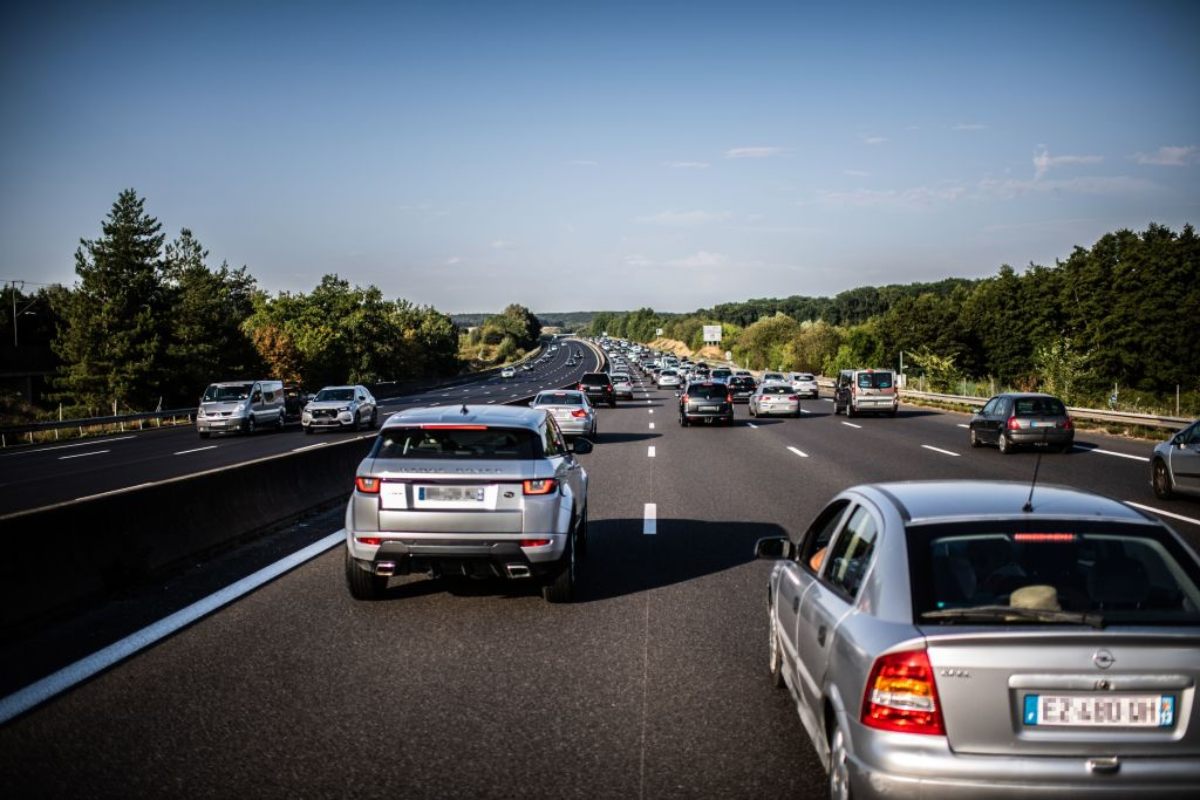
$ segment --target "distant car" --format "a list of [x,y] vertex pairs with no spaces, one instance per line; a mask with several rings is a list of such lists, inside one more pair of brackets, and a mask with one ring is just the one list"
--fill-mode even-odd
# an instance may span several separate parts
[[509,367],[502,369],[501,374],[501,378],[511,378],[515,376],[515,369],[511,367]]
[[1060,399],[1047,394],[1025,393],[1005,393],[991,398],[969,422],[969,440],[972,448],[994,443],[1004,455],[1011,453],[1019,446],[1048,446],[1064,453],[1072,452],[1074,444],[1074,426],[1065,406]]
[[752,373],[748,370],[734,370],[734,377],[753,377]]
[[775,383],[785,383],[789,382],[787,376],[780,372],[768,372],[763,373],[760,380],[760,383],[766,383],[770,382]]
[[1159,498],[1166,499],[1177,493],[1200,494],[1200,421],[1196,421],[1174,435],[1171,439],[1156,446],[1153,451],[1151,471],[1153,491]]
[[698,381],[688,383],[679,399],[679,423],[684,427],[698,423],[723,423],[731,426],[734,421],[733,399],[726,384],[712,381]]
[[790,377],[793,391],[800,397],[815,399],[819,398],[819,386],[815,376],[810,373],[792,373]]
[[301,425],[305,433],[311,434],[320,429],[357,429],[363,426],[373,428],[377,426],[378,411],[376,401],[372,394],[363,385],[324,386],[304,408],[301,415]]
[[616,407],[616,397],[612,381],[608,373],[592,372],[583,375],[577,386],[578,390],[585,393],[591,401],[598,403],[604,403],[611,407]]
[[1184,540],[1162,521],[1114,500],[1067,488],[998,481],[921,481],[854,486],[838,494],[800,535],[759,540],[757,555],[775,560],[767,582],[768,639],[766,659],[771,682],[789,691],[804,729],[827,773],[830,798],[1191,797],[1200,785],[1200,697],[1200,560]]
[[631,378],[628,374],[621,372],[610,373],[612,381],[615,395],[617,399],[633,399],[633,386]]
[[893,417],[898,413],[899,396],[893,371],[889,370],[863,369],[850,369],[840,371],[835,388],[834,404],[835,415],[844,411],[849,418],[868,412],[883,413]]
[[680,386],[681,380],[677,370],[673,368],[664,368],[657,373],[656,380],[658,388],[675,388]]
[[710,380],[719,381],[728,383],[729,379],[733,377],[733,372],[731,369],[718,367],[710,370],[709,375]]
[[748,398],[748,411],[751,417],[780,415],[796,417],[800,416],[801,410],[799,397],[793,392],[790,384],[783,382],[776,382],[768,383],[764,382],[758,386],[754,393]]
[[594,440],[597,434],[597,413],[585,393],[577,390],[547,390],[539,393],[529,405],[534,408],[547,410],[551,413],[563,434],[568,437],[579,436],[586,436]]
[[728,383],[729,389],[735,403],[748,403],[749,399],[754,393],[758,385],[750,375],[744,376],[735,376],[730,379]]
[[546,601],[567,602],[573,598],[577,559],[585,553],[587,541],[588,475],[574,455],[590,452],[592,443],[582,438],[569,448],[549,411],[496,405],[492,406],[438,406],[405,410],[389,418],[357,471],[345,518],[345,575],[350,594],[357,599],[377,599],[385,596],[390,576],[410,573],[539,581]]
[[534,369],[533,365],[527,362],[527,363],[522,364],[521,369],[524,371],[530,371]]

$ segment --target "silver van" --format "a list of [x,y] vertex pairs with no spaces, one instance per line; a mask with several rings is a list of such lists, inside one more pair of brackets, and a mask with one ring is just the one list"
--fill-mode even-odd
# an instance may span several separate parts
[[885,413],[893,418],[898,412],[899,396],[893,371],[885,369],[851,369],[841,371],[835,387],[834,406],[834,414],[845,412],[849,418],[868,412]]
[[208,438],[212,432],[238,432],[250,434],[263,427],[283,430],[285,422],[285,396],[282,382],[277,380],[262,380],[258,381],[235,381],[215,383],[207,387],[201,398],[196,417],[197,430],[201,438]]

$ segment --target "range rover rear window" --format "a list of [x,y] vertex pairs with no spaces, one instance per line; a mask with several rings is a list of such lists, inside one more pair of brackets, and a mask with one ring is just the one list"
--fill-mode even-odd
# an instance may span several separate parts
[[535,432],[522,428],[493,427],[465,424],[461,425],[436,425],[387,427],[379,435],[370,457],[378,459],[441,459],[464,460],[527,460],[541,457],[542,451],[539,439]]

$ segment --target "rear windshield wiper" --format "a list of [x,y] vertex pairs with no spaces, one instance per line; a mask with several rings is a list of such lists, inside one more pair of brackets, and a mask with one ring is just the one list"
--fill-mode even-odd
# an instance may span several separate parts
[[1006,621],[1014,619],[1081,624],[1085,624],[1098,629],[1104,628],[1106,624],[1102,614],[1043,609],[1015,607],[997,605],[985,605],[976,607],[934,610],[922,613],[921,620],[969,620]]

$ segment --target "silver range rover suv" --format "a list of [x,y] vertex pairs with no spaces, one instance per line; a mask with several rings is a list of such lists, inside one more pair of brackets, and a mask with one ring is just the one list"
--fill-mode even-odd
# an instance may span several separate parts
[[588,475],[574,455],[591,451],[590,441],[577,439],[572,452],[551,414],[544,409],[466,405],[419,408],[392,415],[384,424],[370,453],[359,465],[344,522],[347,535],[346,576],[351,595],[359,600],[384,597],[389,577],[412,573],[541,581],[543,597],[549,602],[570,602],[574,589],[576,560],[586,549]]

